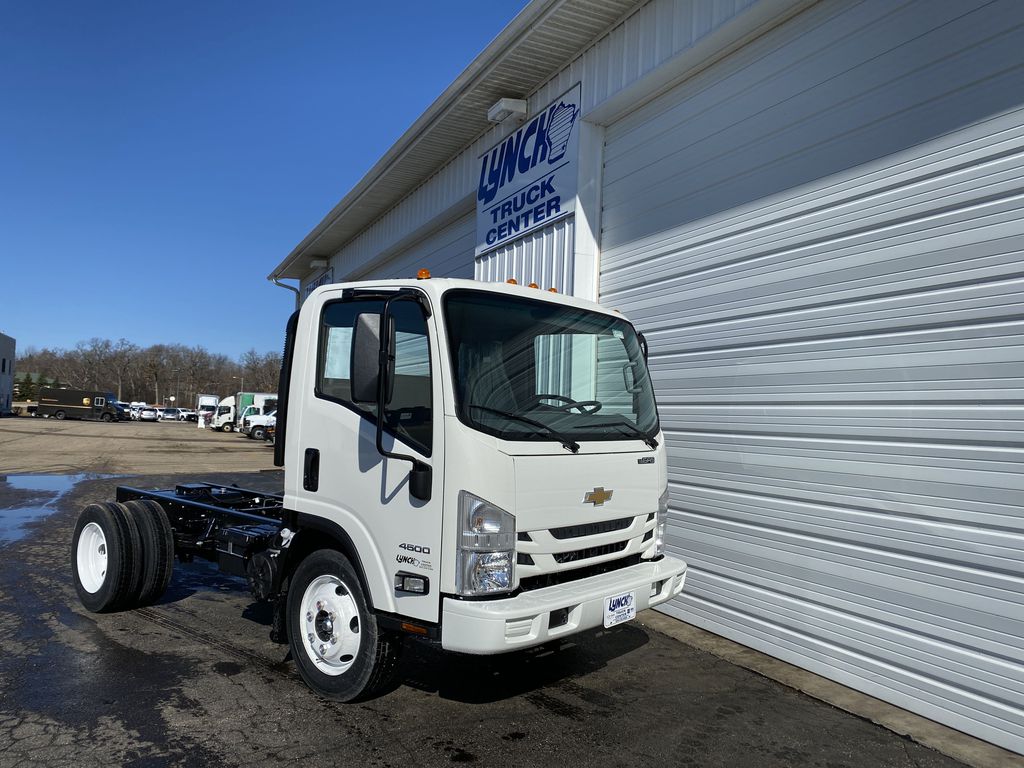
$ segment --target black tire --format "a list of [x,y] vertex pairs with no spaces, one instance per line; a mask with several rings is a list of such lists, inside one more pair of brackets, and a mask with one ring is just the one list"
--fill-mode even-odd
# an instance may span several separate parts
[[[139,554],[139,531],[123,505],[108,502],[89,505],[80,513],[73,536],[71,551],[72,569],[76,590],[83,605],[90,611],[99,613],[119,610],[127,606],[137,592],[141,573]],[[88,568],[93,545],[105,556],[105,568],[89,573],[80,573],[80,566]],[[95,530],[90,526],[96,526],[102,534],[102,541],[95,536]],[[83,532],[87,538],[83,542]]]
[[265,428],[261,426],[254,426],[251,430],[249,434],[250,438],[258,441],[262,441],[265,437]]
[[139,530],[142,546],[141,568],[142,572],[136,604],[142,606],[153,604],[163,595],[170,581],[173,572],[174,546],[173,532],[168,517],[160,504],[152,500],[131,500],[124,505],[134,519]]
[[231,433],[234,429],[233,423],[228,422],[220,428],[222,432]]
[[110,413],[105,413],[101,415],[101,420],[108,423],[112,421],[112,417]]
[[[401,638],[394,633],[382,631],[370,610],[359,577],[348,558],[336,550],[325,549],[313,552],[300,563],[290,581],[287,602],[287,619],[290,650],[300,675],[311,689],[328,699],[345,702],[368,698],[390,682],[396,670],[402,647]],[[335,674],[324,672],[330,665],[314,662],[315,648],[331,642],[324,633],[317,637],[323,628],[321,616],[328,606],[309,619],[312,610],[304,612],[303,603],[312,584],[319,579],[336,579],[340,584],[333,592],[355,611],[347,623],[343,621],[330,630],[339,635],[347,631],[358,636],[358,648],[355,653],[340,657],[339,664],[348,664],[347,668]]]
[[142,541],[138,525],[133,514],[121,503],[107,502],[110,507],[116,508],[115,513],[119,513],[122,524],[126,532],[126,559],[130,558],[132,562],[132,568],[131,577],[122,599],[114,608],[118,610],[127,610],[137,607],[143,572],[143,554]]
[[58,420],[64,420],[66,416],[66,415],[65,411],[61,410],[59,410],[54,413],[54,417]]

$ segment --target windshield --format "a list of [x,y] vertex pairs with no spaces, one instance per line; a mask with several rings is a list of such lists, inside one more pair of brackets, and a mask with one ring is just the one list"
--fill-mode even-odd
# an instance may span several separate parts
[[615,440],[652,440],[659,428],[652,386],[636,332],[629,322],[612,316],[546,302],[468,290],[455,290],[445,294],[445,309],[459,419],[471,427],[507,440],[574,441]]

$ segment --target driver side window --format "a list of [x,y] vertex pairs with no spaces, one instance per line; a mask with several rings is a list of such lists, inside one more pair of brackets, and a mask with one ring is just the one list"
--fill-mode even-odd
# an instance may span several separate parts
[[[391,399],[384,409],[384,429],[408,443],[426,456],[430,456],[432,442],[431,375],[427,322],[422,310],[415,301],[392,302],[391,313],[395,321],[395,364]],[[365,313],[381,314],[384,301],[376,299],[347,299],[326,304],[321,317],[315,396],[340,404],[376,424],[377,410],[375,403],[355,403],[352,398],[351,373],[353,332],[358,316]]]

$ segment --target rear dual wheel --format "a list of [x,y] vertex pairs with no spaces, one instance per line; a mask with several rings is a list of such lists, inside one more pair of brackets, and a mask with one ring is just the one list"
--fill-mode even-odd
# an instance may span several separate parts
[[76,590],[83,605],[92,612],[109,612],[133,608],[154,602],[165,592],[173,567],[173,536],[168,518],[158,503],[147,500],[137,500],[124,504],[109,502],[88,505],[79,516],[74,533],[71,552],[72,568]]
[[124,506],[134,515],[140,533],[142,557],[142,572],[138,596],[136,604],[141,606],[153,604],[163,595],[170,581],[173,570],[174,547],[173,534],[169,519],[160,504],[152,500],[142,499],[127,502]]

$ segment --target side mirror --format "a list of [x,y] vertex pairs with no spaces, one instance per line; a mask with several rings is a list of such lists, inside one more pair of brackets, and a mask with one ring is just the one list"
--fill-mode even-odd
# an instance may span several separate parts
[[409,474],[410,494],[415,498],[424,501],[429,501],[431,498],[431,490],[432,468],[428,465],[414,461],[413,468]]
[[646,339],[643,333],[639,332],[637,334],[639,343],[644,361],[647,362],[648,360],[648,344]]
[[376,403],[378,398],[380,363],[380,334],[381,314],[363,313],[357,316],[354,328],[351,349],[350,375],[353,401],[357,403]]

